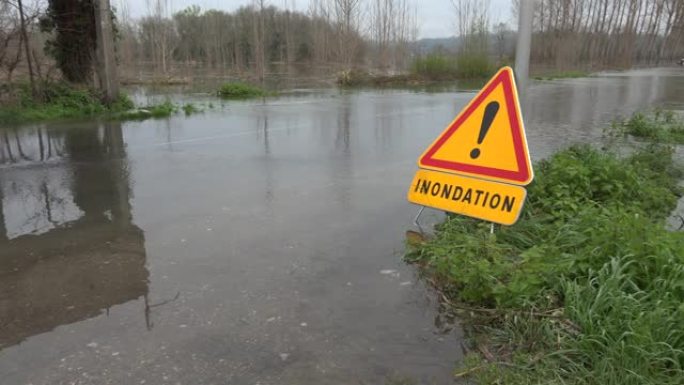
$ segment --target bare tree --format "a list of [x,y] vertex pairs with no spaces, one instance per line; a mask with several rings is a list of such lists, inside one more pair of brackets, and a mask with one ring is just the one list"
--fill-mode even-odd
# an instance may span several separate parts
[[338,53],[340,58],[342,58],[344,64],[347,68],[353,63],[356,57],[359,44],[358,33],[359,35],[359,27],[361,23],[361,13],[360,0],[334,0],[334,9],[335,19],[338,26]]
[[260,81],[264,82],[265,74],[265,23],[264,19],[265,15],[264,11],[266,6],[265,0],[253,0],[255,9],[253,26],[254,30],[254,53],[255,69]]
[[457,29],[458,35],[461,41],[461,52],[486,52],[487,48],[488,35],[489,11],[490,5],[489,0],[451,0],[455,12]]

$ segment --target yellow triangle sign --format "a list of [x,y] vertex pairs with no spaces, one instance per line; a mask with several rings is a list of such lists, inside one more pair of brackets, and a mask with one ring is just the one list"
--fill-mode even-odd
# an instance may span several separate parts
[[504,67],[492,78],[419,159],[418,164],[421,168],[453,173],[524,186],[532,182],[533,174],[513,72],[510,67]]

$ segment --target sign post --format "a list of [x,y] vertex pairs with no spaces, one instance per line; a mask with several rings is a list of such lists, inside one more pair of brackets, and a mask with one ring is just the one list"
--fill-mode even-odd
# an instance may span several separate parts
[[419,158],[418,165],[421,169],[416,173],[408,193],[408,200],[413,203],[505,225],[513,225],[520,215],[526,196],[525,186],[533,180],[533,173],[513,71],[510,67],[504,67],[492,78],[456,118],[438,137]]

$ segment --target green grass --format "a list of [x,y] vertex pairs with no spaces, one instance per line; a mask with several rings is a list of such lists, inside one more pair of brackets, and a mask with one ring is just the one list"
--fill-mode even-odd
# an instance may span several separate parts
[[461,316],[472,336],[473,349],[457,376],[473,376],[479,384],[592,384],[602,385],[681,384],[684,371],[684,234],[666,230],[664,220],[675,206],[682,192],[678,186],[683,171],[673,161],[673,148],[653,142],[624,157],[588,146],[573,146],[535,165],[536,179],[529,187],[528,200],[521,220],[515,226],[499,228],[492,236],[487,223],[452,215],[439,226],[433,239],[411,250],[405,258],[421,265],[428,278],[443,291],[453,311]]
[[676,118],[675,114],[671,111],[656,110],[651,113],[636,113],[629,119],[619,122],[614,125],[620,133],[643,139],[671,143],[684,144],[684,122]]
[[536,80],[544,81],[545,80],[567,79],[587,77],[591,75],[589,72],[576,70],[566,71],[554,72],[542,75],[532,77]]
[[223,85],[218,91],[218,95],[223,98],[242,99],[253,98],[257,97],[268,96],[268,93],[262,89],[248,84],[234,82],[236,83],[228,83]]
[[88,88],[79,88],[63,83],[49,83],[41,86],[42,94],[40,100],[33,98],[26,85],[18,86],[16,102],[0,107],[0,124],[17,124],[41,121],[68,119],[100,117],[121,120],[142,120],[150,118],[158,118],[167,117],[176,112],[177,108],[169,101],[156,105],[136,109],[133,102],[124,94],[120,94],[119,98],[109,106],[102,103],[101,95],[95,90]]

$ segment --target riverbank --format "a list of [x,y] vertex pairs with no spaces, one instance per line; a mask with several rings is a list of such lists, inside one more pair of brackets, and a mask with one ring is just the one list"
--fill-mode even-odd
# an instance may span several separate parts
[[112,103],[106,104],[98,91],[87,87],[78,87],[64,83],[48,83],[40,85],[37,96],[33,94],[26,84],[13,85],[14,90],[8,92],[5,101],[0,109],[0,124],[17,124],[44,121],[98,117],[117,120],[137,120],[166,117],[177,111],[178,107],[169,102],[141,107],[136,107],[131,99],[126,94],[121,93],[118,99]]
[[[39,94],[34,96],[26,84],[13,85],[13,90],[5,95],[5,100],[0,108],[0,124],[9,125],[45,121],[88,118],[96,117],[111,120],[140,120],[166,118],[181,111],[188,115],[200,112],[204,109],[193,103],[180,105],[167,100],[160,103],[142,106],[136,106],[126,94],[122,93],[114,103],[105,104],[99,92],[93,88],[75,86],[64,83],[51,83],[41,85]],[[246,99],[276,95],[260,88],[243,83],[231,82],[222,85],[214,94],[222,99]],[[206,107],[212,109],[214,103],[209,103]]]
[[[342,87],[363,87],[386,88],[433,86],[446,84],[467,82],[469,83],[483,85],[494,72],[488,70],[481,75],[470,77],[462,77],[455,74],[451,74],[431,75],[411,72],[391,75],[378,74],[357,70],[351,70],[338,73],[336,83]],[[537,81],[544,81],[590,77],[591,73],[583,71],[568,71],[564,72],[558,72],[538,74],[532,74],[531,78]]]
[[[420,265],[426,277],[441,291],[446,309],[463,320],[470,336],[469,355],[456,373],[456,377],[474,377],[479,384],[519,384],[542,383],[573,384],[679,384],[684,375],[684,291],[684,233],[666,230],[665,221],[676,205],[682,191],[678,184],[683,174],[682,167],[674,162],[672,147],[659,141],[637,143],[630,156],[619,156],[616,149],[600,149],[585,145],[568,148],[537,164],[535,181],[529,186],[527,207],[517,225],[499,228],[490,235],[489,224],[453,215],[437,227],[435,238],[412,248],[406,259]],[[637,114],[632,118],[614,125],[611,134],[621,136],[629,132],[631,126],[646,124],[663,128],[662,118]]]

